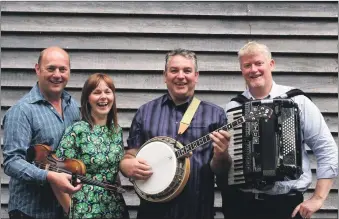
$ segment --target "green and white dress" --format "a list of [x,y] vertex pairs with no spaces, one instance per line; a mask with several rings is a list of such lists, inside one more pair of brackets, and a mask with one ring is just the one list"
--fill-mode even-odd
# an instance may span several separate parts
[[[67,128],[58,148],[57,149],[56,154],[58,157],[73,158],[81,160],[86,165],[86,177],[100,181],[104,181],[108,183],[112,183],[116,182],[116,178],[119,171],[119,163],[123,156],[124,152],[122,134],[122,130],[120,127],[114,133],[105,126],[94,125],[93,131],[87,122],[83,121],[80,121]],[[96,186],[83,184],[83,188],[72,196],[72,211],[70,215],[73,214],[74,218],[124,218],[127,212],[125,202],[123,196],[119,193],[107,191],[103,188]]]

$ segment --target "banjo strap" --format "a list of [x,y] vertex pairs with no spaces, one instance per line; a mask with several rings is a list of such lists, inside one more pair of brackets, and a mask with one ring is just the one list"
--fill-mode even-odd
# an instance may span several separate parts
[[195,97],[194,97],[191,103],[187,109],[180,123],[179,129],[178,132],[179,135],[183,134],[189,126],[194,115],[201,101]]

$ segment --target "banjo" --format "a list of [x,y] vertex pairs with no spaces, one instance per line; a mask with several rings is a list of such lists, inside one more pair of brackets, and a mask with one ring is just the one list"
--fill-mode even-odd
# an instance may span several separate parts
[[[172,138],[164,136],[155,137],[150,139],[142,145],[136,154],[136,157],[145,159],[152,169],[153,173],[151,177],[146,180],[134,180],[133,182],[135,190],[140,197],[151,202],[167,202],[179,195],[185,186],[188,180],[190,172],[190,159],[184,155],[211,141],[209,134],[206,135],[184,146],[179,142]],[[245,122],[249,122],[254,121],[259,118],[270,118],[273,111],[272,109],[265,106],[258,106],[253,108],[253,110],[246,115],[241,117],[234,121],[223,126],[215,131],[223,130],[228,131]]]

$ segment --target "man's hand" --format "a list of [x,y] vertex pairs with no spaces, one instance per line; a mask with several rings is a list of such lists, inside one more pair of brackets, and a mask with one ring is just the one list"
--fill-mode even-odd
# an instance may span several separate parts
[[78,184],[75,186],[72,185],[70,181],[71,181],[72,176],[70,174],[54,172],[52,171],[48,171],[47,178],[50,184],[53,184],[53,186],[63,192],[70,194],[72,194],[80,190],[82,186],[83,185],[78,183],[80,183],[80,180],[77,179]]
[[311,217],[314,213],[320,209],[324,202],[324,200],[313,196],[313,197],[308,200],[305,201],[298,205],[294,210],[291,216],[293,218],[295,217],[298,212],[299,212],[302,217],[305,218],[311,218]]
[[299,212],[302,217],[305,218],[310,218],[314,213],[320,209],[326,199],[333,184],[334,180],[335,179],[329,178],[321,178],[323,179],[318,179],[317,182],[315,190],[313,195],[310,199],[303,202],[297,206],[294,210],[292,214],[292,218]]
[[225,158],[228,156],[228,150],[231,134],[223,130],[218,131],[220,132],[214,132],[209,135],[209,136],[213,142],[212,144],[214,148],[213,150],[214,154],[214,155],[217,160]]
[[222,130],[218,132],[214,132],[211,134],[209,136],[213,142],[212,142],[214,154],[210,164],[212,171],[217,174],[223,174],[227,172],[229,170],[232,159],[229,154],[228,151],[229,143],[231,135],[231,134],[225,131]]
[[127,177],[139,180],[145,180],[149,178],[153,173],[151,170],[151,166],[149,166],[145,160],[141,158],[133,158],[135,157],[131,158],[124,159],[120,162],[120,166],[121,170]]

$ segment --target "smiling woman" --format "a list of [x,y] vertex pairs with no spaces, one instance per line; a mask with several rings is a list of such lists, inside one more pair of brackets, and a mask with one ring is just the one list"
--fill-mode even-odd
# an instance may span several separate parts
[[[82,90],[81,103],[81,107],[82,121],[74,123],[71,127],[67,128],[56,153],[58,157],[81,159],[86,166],[86,177],[112,184],[116,184],[119,168],[119,164],[124,152],[122,136],[122,130],[117,121],[117,114],[115,92],[115,87],[113,81],[107,74],[97,73],[90,76],[86,81]],[[82,189],[71,197],[67,197],[71,206],[65,205],[64,210],[73,218],[128,218],[128,214],[123,196],[118,193],[108,191],[101,187],[89,185],[83,185]]]
[[91,116],[92,118],[95,122],[97,124],[105,125],[107,120],[107,116],[111,109],[113,104],[114,98],[114,96],[112,90],[107,85],[104,81],[100,81],[97,87],[91,93],[88,99],[88,103],[90,104],[91,110]]
[[117,111],[115,93],[115,88],[114,84],[112,80],[107,74],[97,73],[90,76],[85,83],[82,90],[81,101],[81,112],[83,120],[89,123],[92,127],[96,124],[105,125],[110,128],[113,124],[116,129],[118,127],[117,116]]

